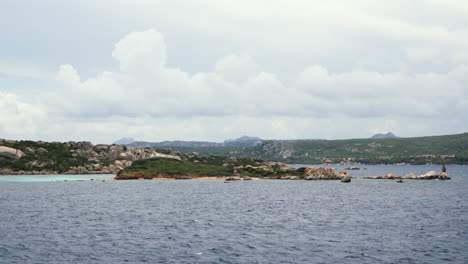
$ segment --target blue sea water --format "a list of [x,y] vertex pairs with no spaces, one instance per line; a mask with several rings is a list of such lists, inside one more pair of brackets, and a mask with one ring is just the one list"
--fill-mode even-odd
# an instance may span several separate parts
[[409,173],[421,174],[431,170],[440,170],[439,166],[364,166],[367,170],[349,171],[354,177],[350,184],[337,181],[296,181],[262,180],[225,183],[215,180],[157,181],[113,181],[110,175],[104,175],[102,179],[95,176],[71,176],[79,181],[64,181],[68,176],[54,176],[49,181],[36,181],[40,176],[14,176],[17,180],[0,177],[0,263],[393,263],[468,263],[468,166],[447,166],[452,177],[450,181],[416,180],[400,183],[390,180],[367,180],[359,177],[392,173],[403,175]]

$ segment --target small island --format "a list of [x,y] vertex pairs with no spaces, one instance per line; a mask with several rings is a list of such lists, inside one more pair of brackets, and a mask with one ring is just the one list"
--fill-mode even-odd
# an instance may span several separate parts
[[346,172],[338,172],[332,168],[293,168],[281,162],[269,162],[246,157],[242,158],[234,157],[206,156],[197,154],[180,154],[179,159],[171,158],[164,158],[160,157],[136,161],[130,166],[117,173],[115,179],[120,180],[145,179],[226,179],[234,177],[247,180],[256,179],[318,180],[335,180],[350,179]]

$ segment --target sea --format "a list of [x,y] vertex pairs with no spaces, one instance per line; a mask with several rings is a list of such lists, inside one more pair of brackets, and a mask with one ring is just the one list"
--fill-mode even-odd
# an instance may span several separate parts
[[[256,180],[225,183],[221,180],[152,180],[114,181],[112,175],[64,175],[0,176],[0,263],[258,263],[468,263],[468,166],[446,166],[452,180],[405,180],[402,184],[392,180],[369,180],[362,177],[390,174],[403,175],[409,173],[422,174],[432,170],[440,171],[440,166],[380,166],[362,165],[359,170],[348,171],[353,177],[351,184],[334,181]],[[342,166],[330,166],[343,170]]]

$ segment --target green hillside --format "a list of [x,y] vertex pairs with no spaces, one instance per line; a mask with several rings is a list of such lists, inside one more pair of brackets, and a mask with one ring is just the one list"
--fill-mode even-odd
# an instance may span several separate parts
[[468,156],[468,133],[464,134],[445,136],[438,136],[411,138],[374,139],[329,140],[331,141],[323,140],[288,143],[294,148],[297,153],[304,153],[308,152],[313,155],[332,157],[359,157],[388,156],[397,156],[420,155],[424,154],[443,155],[455,154]]
[[260,144],[254,147],[202,147],[198,148],[176,147],[171,147],[172,149],[186,153],[195,152],[205,155],[234,156],[248,156],[260,159],[293,163],[302,163],[315,164],[322,163],[326,160],[330,160],[334,163],[348,161],[372,164],[383,164],[406,163],[414,164],[441,163],[441,155],[444,155],[447,163],[454,164],[468,164],[468,133],[452,135],[409,138],[369,139],[327,140],[318,140],[296,141],[289,142],[281,141],[264,141]]
[[74,166],[82,166],[90,163],[87,158],[80,156],[74,156],[71,151],[76,148],[67,143],[23,141],[0,141],[0,146],[4,146],[9,147],[23,151],[27,155],[25,155],[19,159],[13,159],[0,156],[0,170],[5,169],[16,171],[22,170],[27,171],[37,170],[35,171],[50,171],[63,172]]

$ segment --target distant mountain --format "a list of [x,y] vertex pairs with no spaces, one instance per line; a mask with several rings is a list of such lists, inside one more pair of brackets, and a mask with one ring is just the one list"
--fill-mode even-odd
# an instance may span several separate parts
[[199,141],[173,141],[153,142],[137,141],[126,145],[131,147],[146,148],[172,148],[174,149],[179,147],[186,148],[195,148],[216,147],[221,147],[225,145],[222,143],[211,142]]
[[236,139],[231,139],[223,141],[226,143],[231,142],[237,142],[254,141],[262,141],[262,139],[258,137],[240,136],[242,137],[240,137]]
[[113,143],[113,144],[120,145],[126,145],[134,142],[136,141],[132,138],[126,137],[124,137],[114,142]]
[[146,148],[169,148],[173,149],[189,151],[189,150],[185,148],[208,148],[231,147],[253,147],[259,144],[263,141],[261,138],[255,137],[242,136],[241,138],[227,140],[222,143],[203,141],[172,141],[152,142],[138,141],[132,142],[126,145],[131,147]]
[[385,134],[381,133],[376,134],[371,137],[373,139],[378,139],[395,138],[400,138],[398,137],[391,132],[389,132]]
[[263,142],[263,139],[256,137],[242,136],[242,137],[235,139],[233,139],[225,140],[224,143],[225,146],[229,146],[248,147],[253,147]]

